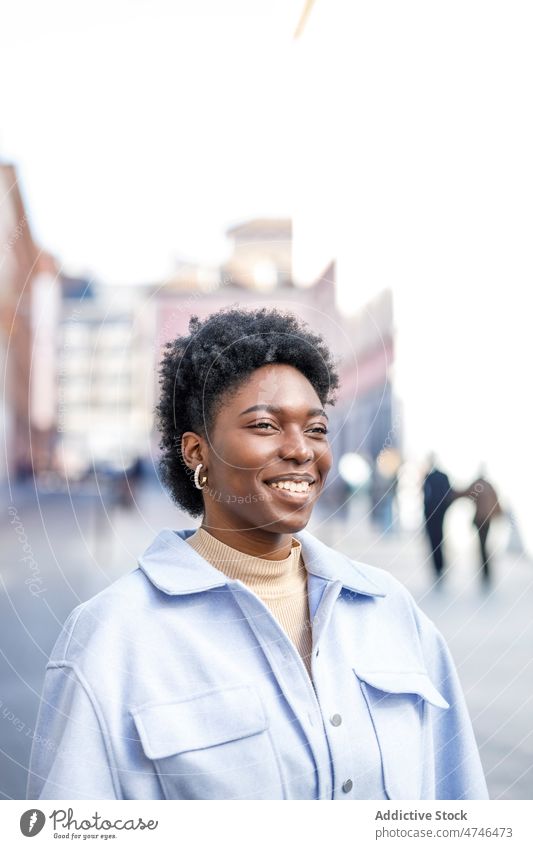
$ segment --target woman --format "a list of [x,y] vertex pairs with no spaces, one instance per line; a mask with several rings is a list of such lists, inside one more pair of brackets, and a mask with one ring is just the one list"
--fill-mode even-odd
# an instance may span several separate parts
[[453,664],[441,635],[394,578],[379,569],[356,563],[304,531],[331,467],[325,406],[332,403],[339,380],[328,348],[293,316],[263,309],[249,312],[234,309],[216,313],[204,322],[192,318],[188,335],[169,345],[162,363],[158,417],[162,438],[162,477],[179,507],[202,519],[199,530],[162,530],[139,561],[139,567],[75,610],[66,623],[48,665],[37,738],[53,745],[34,744],[29,785],[29,798],[222,799],[484,799],[487,792],[468,715]]

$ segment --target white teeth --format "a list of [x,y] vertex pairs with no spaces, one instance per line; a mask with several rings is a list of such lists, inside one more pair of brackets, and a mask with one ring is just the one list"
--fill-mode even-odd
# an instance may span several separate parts
[[282,489],[288,492],[295,493],[305,492],[306,493],[308,492],[311,484],[307,481],[275,481],[269,484],[272,487]]

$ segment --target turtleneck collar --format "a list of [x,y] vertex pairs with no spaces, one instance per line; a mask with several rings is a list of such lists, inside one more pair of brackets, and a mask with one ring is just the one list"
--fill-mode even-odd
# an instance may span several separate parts
[[187,538],[187,543],[193,547],[198,554],[231,579],[240,580],[261,597],[272,597],[285,596],[300,589],[307,576],[301,553],[301,543],[293,537],[290,554],[284,560],[272,560],[248,555],[221,542],[204,529],[200,527],[193,535]]

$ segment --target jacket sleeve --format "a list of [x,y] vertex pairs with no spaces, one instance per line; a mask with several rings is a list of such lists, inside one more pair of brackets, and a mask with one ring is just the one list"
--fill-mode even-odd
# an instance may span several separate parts
[[98,706],[88,686],[76,669],[74,664],[64,661],[49,664],[47,668],[35,738],[33,743],[28,780],[27,799],[113,799],[120,798],[110,747]]
[[[434,754],[426,763],[425,783],[428,794],[425,798],[448,799],[488,799],[488,791],[472,726],[454,662],[443,636],[425,614],[417,608],[416,615],[427,671],[436,687],[449,704],[448,710],[426,706],[431,715],[428,732],[430,738],[427,743]],[[432,797],[430,787],[434,788]]]

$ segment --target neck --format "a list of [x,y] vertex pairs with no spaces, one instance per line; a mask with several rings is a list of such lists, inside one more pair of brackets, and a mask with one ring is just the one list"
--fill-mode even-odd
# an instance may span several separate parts
[[268,533],[260,529],[238,529],[211,527],[205,517],[201,525],[204,530],[221,542],[245,554],[255,557],[272,560],[282,560],[288,557],[291,551],[293,538],[291,534],[282,534]]

